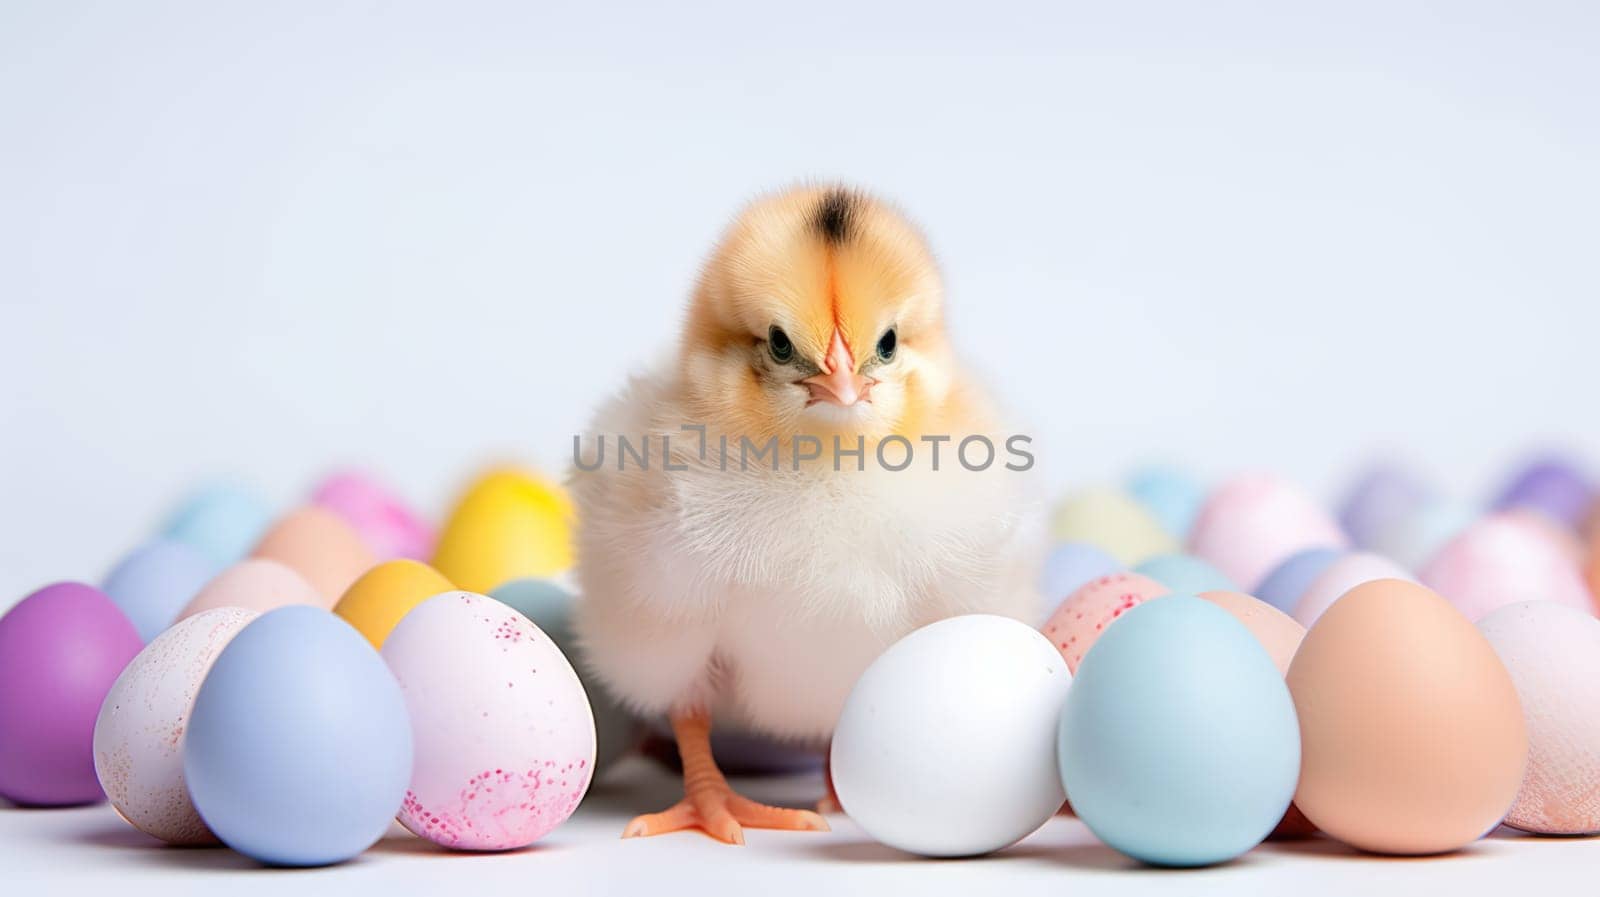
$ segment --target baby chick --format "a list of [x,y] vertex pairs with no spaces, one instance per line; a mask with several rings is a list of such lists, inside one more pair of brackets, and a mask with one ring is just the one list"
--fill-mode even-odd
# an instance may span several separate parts
[[[595,419],[572,482],[578,510],[579,631],[593,672],[637,712],[669,717],[684,766],[685,799],[669,810],[633,819],[624,837],[699,828],[723,842],[743,843],[742,827],[827,830],[818,813],[761,805],[733,792],[710,755],[711,719],[796,741],[825,743],[856,679],[880,652],[914,628],[956,614],[987,611],[1030,620],[1037,612],[1029,561],[1035,543],[1030,499],[989,400],[957,364],[945,331],[941,280],[921,235],[897,211],[862,193],[835,187],[805,187],[759,199],[738,217],[707,263],[694,293],[675,363],[633,380]],[[985,443],[963,439],[986,438],[996,455],[980,472]],[[588,471],[603,442],[615,455]]]

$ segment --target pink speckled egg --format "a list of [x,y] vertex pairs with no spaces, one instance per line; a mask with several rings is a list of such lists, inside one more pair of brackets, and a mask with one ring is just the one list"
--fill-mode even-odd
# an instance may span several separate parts
[[1042,628],[1043,633],[1059,651],[1066,662],[1070,672],[1075,673],[1083,657],[1103,631],[1130,609],[1148,600],[1172,592],[1168,587],[1148,577],[1134,573],[1122,573],[1102,577],[1085,584],[1063,602]]
[[196,694],[218,654],[241,629],[258,615],[253,611],[227,607],[207,611],[179,622],[159,635],[134,658],[117,679],[102,705],[94,730],[94,762],[98,780],[117,812],[134,827],[173,845],[196,845],[217,843],[190,800],[183,774],[183,739]]
[[1381,579],[1414,580],[1410,573],[1394,561],[1378,554],[1367,552],[1354,552],[1336,560],[1310,582],[1294,606],[1293,616],[1302,626],[1309,627],[1336,601],[1352,588],[1363,583]]
[[1569,835],[1600,833],[1600,619],[1553,602],[1535,601],[1501,607],[1477,623],[1509,672],[1521,703],[1528,731],[1529,757],[1522,784],[1505,823],[1528,832]]
[[1443,547],[1420,573],[1421,582],[1443,595],[1473,622],[1501,607],[1530,600],[1551,600],[1590,614],[1594,612],[1593,600],[1583,580],[1581,570],[1567,552],[1523,515],[1495,512],[1472,525]]
[[177,617],[182,620],[216,608],[231,607],[247,609],[259,613],[294,604],[304,604],[326,609],[330,603],[298,573],[280,562],[261,558],[252,558],[240,562],[228,568],[208,582]]
[[411,718],[415,755],[413,776],[398,819],[411,832],[447,847],[466,850],[507,850],[532,844],[570,816],[586,792],[592,776],[596,750],[594,722],[588,698],[572,666],[552,641],[531,620],[501,602],[478,594],[456,591],[434,596],[411,610],[391,632],[381,652],[402,688]]
[[1189,551],[1210,562],[1236,583],[1251,589],[1285,559],[1303,550],[1323,547],[1346,548],[1348,538],[1333,517],[1298,486],[1271,475],[1252,474],[1235,477],[1217,488],[1209,497],[1190,532]]
[[399,558],[425,560],[432,554],[436,536],[433,527],[387,487],[370,476],[351,471],[332,474],[321,482],[313,494],[312,503],[336,512],[353,527],[380,560]]

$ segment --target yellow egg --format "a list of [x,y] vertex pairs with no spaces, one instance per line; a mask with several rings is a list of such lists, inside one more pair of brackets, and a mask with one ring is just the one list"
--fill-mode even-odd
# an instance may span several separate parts
[[1152,514],[1130,496],[1112,489],[1092,489],[1069,497],[1058,505],[1054,513],[1051,527],[1053,536],[1060,542],[1087,542],[1104,550],[1123,564],[1131,567],[1153,556],[1181,551],[1177,540],[1165,530]]
[[549,577],[567,570],[572,565],[571,524],[573,513],[571,501],[558,485],[530,473],[513,469],[490,471],[471,486],[454,509],[439,536],[432,566],[463,590],[485,593],[511,580],[532,577]]
[[381,649],[390,632],[409,611],[430,597],[455,590],[455,586],[432,567],[414,560],[398,559],[377,565],[361,576],[340,598],[333,611],[359,631],[376,648]]

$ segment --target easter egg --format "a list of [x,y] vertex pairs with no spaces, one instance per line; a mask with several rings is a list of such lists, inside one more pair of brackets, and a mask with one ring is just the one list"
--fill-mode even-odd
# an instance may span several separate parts
[[412,766],[412,738],[403,695],[381,658],[355,630],[325,609],[290,605],[265,613],[244,627],[219,653],[196,696],[184,742],[183,774],[196,810],[209,829],[230,847],[267,865],[316,866],[346,861],[364,851],[383,835],[402,803]]
[[1433,499],[1433,491],[1410,471],[1395,465],[1384,464],[1372,467],[1359,477],[1351,487],[1339,509],[1339,521],[1353,544],[1363,548],[1372,548],[1382,531],[1394,521]]
[[1059,718],[1059,772],[1074,811],[1097,837],[1116,850],[1147,863],[1170,866],[1210,865],[1237,857],[1265,839],[1288,810],[1300,767],[1300,743],[1293,704],[1279,669],[1251,631],[1220,606],[1191,596],[1167,596],[1136,606],[1102,636],[1077,671]]
[[382,563],[370,569],[354,582],[334,606],[333,611],[353,626],[376,648],[381,649],[387,636],[406,614],[427,599],[455,588],[450,582],[428,565],[410,559],[398,559]]
[[1516,473],[1502,491],[1494,506],[1501,510],[1524,508],[1536,511],[1563,525],[1574,529],[1582,525],[1597,495],[1594,483],[1585,472],[1570,460],[1554,456],[1531,462]]
[[1087,582],[1115,573],[1125,572],[1122,564],[1101,549],[1087,543],[1069,542],[1056,545],[1047,556],[1038,583],[1039,590],[1051,610]]
[[1185,538],[1205,498],[1205,492],[1199,482],[1181,471],[1169,468],[1154,466],[1139,469],[1130,474],[1125,484],[1128,494],[1147,508],[1167,531],[1180,540]]
[[399,682],[412,718],[417,760],[398,820],[413,833],[447,847],[466,850],[508,850],[532,844],[568,818],[586,793],[595,767],[596,735],[590,704],[574,669],[548,636],[521,613],[494,599],[459,590],[430,598],[407,615],[390,634],[382,653]]
[[[493,591],[491,596],[524,615],[546,634],[572,663],[590,703],[594,718],[596,739],[595,776],[600,776],[616,761],[639,744],[643,731],[641,723],[618,702],[603,685],[586,671],[573,627],[572,617],[574,597],[569,591],[550,581],[524,578],[504,584]],[[713,731],[713,740],[719,739],[725,733]],[[718,754],[719,763],[727,759]]]
[[94,727],[102,702],[126,664],[141,650],[142,643],[132,623],[103,593],[86,584],[58,583],[33,592],[0,617],[0,797],[25,806],[62,806],[97,802],[104,796],[95,774],[93,750]]
[[174,622],[183,608],[193,599],[214,573],[210,560],[184,543],[159,538],[138,548],[120,561],[105,578],[101,589],[133,623],[142,640],[148,642]]
[[1258,583],[1281,562],[1300,551],[1320,547],[1344,548],[1347,540],[1339,525],[1299,487],[1271,475],[1253,474],[1230,479],[1209,496],[1188,536],[1190,552],[1216,566],[1222,573],[1240,585]]
[[1052,517],[1051,531],[1056,541],[1089,543],[1104,550],[1124,565],[1132,565],[1154,555],[1170,553],[1179,550],[1178,543],[1146,508],[1124,493],[1109,489],[1096,489],[1070,496],[1058,505]]
[[337,513],[358,533],[378,559],[405,558],[423,560],[431,555],[435,539],[433,528],[401,499],[376,480],[357,472],[347,471],[328,476],[313,492],[312,503]]
[[1293,657],[1305,635],[1306,628],[1287,614],[1269,604],[1246,594],[1232,591],[1208,591],[1199,596],[1221,607],[1247,628],[1267,652],[1281,673],[1286,673]]
[[1071,672],[1075,672],[1086,653],[1102,633],[1124,614],[1141,603],[1172,592],[1166,585],[1136,573],[1124,573],[1103,577],[1085,585],[1063,602],[1042,628],[1042,632],[1057,649]]
[[1478,627],[1507,668],[1520,700],[1529,740],[1528,764],[1518,793],[1504,824],[1534,833],[1570,835],[1600,833],[1600,619],[1554,602],[1534,601],[1500,607],[1478,622]]
[[297,604],[326,607],[327,602],[302,576],[283,564],[272,560],[253,558],[236,563],[209,581],[179,614],[180,621],[216,608],[233,607],[261,613],[281,607]]
[[459,501],[439,535],[432,565],[460,588],[484,593],[514,579],[550,577],[567,569],[572,564],[571,525],[573,510],[569,497],[555,484],[517,470],[503,470],[490,473],[473,484]]
[[1366,582],[1382,579],[1412,580],[1410,574],[1396,563],[1384,557],[1368,552],[1353,552],[1336,559],[1307,586],[1293,610],[1293,616],[1301,625],[1309,627],[1336,601],[1354,587]]
[[1447,500],[1437,500],[1424,503],[1393,520],[1379,532],[1370,549],[1392,559],[1406,569],[1414,571],[1420,570],[1448,543],[1478,519],[1478,512],[1464,503]]
[[969,615],[945,619],[914,631],[891,646],[867,668],[846,700],[831,745],[831,775],[841,806],[875,840],[913,854],[946,857],[979,855],[1004,848],[1036,830],[1061,807],[1064,798],[1055,764],[1055,727],[1071,678],[1059,655],[1039,633],[1017,621],[992,615]]
[[1326,833],[1354,847],[1377,853],[1416,855],[1453,851],[1483,836],[1502,820],[1518,792],[1529,748],[1522,709],[1510,675],[1484,636],[1446,600],[1420,584],[1380,579],[1357,586],[1329,608],[1306,634],[1286,677],[1299,715],[1302,747],[1301,778],[1295,801],[1308,819]]
[[99,712],[93,735],[94,763],[99,782],[120,816],[138,829],[174,845],[197,845],[217,842],[191,803],[184,780],[182,747],[188,719],[201,683],[222,648],[258,614],[237,608],[217,608],[189,618],[162,632],[131,661],[114,683]]
[[1525,520],[1506,513],[1495,513],[1473,524],[1442,548],[1418,575],[1421,581],[1444,596],[1471,620],[1478,620],[1500,607],[1530,600],[1552,600],[1591,614],[1595,610],[1580,570],[1569,555]]
[[218,482],[197,489],[173,509],[162,529],[164,537],[188,545],[208,558],[213,569],[221,569],[245,557],[271,524],[271,511],[263,500],[243,486],[228,482]]
[[358,577],[376,563],[375,557],[360,537],[341,517],[323,508],[308,506],[292,512],[274,524],[253,551],[253,557],[277,561],[296,571],[324,597],[323,606],[330,607]]
[[1592,537],[1588,554],[1589,558],[1587,572],[1587,583],[1592,596],[1596,596],[1596,601],[1600,601],[1600,528],[1596,528]]
[[1134,568],[1134,572],[1160,582],[1173,591],[1189,594],[1215,590],[1235,590],[1237,586],[1213,566],[1198,558],[1184,554],[1167,554],[1147,559]]
[[1292,612],[1307,588],[1329,566],[1345,553],[1340,549],[1332,548],[1312,548],[1295,553],[1276,566],[1257,586],[1254,593],[1259,599],[1286,613]]

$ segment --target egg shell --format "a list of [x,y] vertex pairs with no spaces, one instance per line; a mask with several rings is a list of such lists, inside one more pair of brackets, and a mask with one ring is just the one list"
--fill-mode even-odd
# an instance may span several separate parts
[[330,475],[313,491],[312,502],[339,515],[357,531],[377,558],[385,560],[399,558],[426,560],[432,553],[436,537],[432,526],[389,488],[372,477],[353,471],[347,471]]
[[1209,865],[1237,857],[1264,840],[1288,811],[1300,764],[1299,734],[1293,704],[1281,674],[1253,633],[1219,605],[1190,596],[1170,595],[1133,608],[1102,637],[1080,666],[1059,718],[1059,761],[1061,776],[1074,811],[1106,845],[1144,862],[1172,866]]
[[1134,568],[1134,572],[1162,583],[1172,591],[1187,594],[1216,590],[1234,590],[1239,587],[1210,564],[1198,558],[1183,554],[1168,554],[1147,559]]
[[1094,489],[1068,497],[1057,506],[1052,519],[1051,531],[1056,541],[1089,543],[1102,548],[1124,566],[1131,566],[1151,556],[1175,552],[1180,547],[1175,537],[1168,533],[1145,507],[1123,492],[1111,489]]
[[1307,628],[1280,610],[1245,593],[1218,590],[1202,593],[1200,597],[1217,605],[1231,614],[1253,634],[1282,673],[1286,673],[1293,657],[1305,635]]
[[1287,558],[1270,572],[1254,590],[1254,595],[1261,600],[1286,613],[1291,613],[1305,591],[1316,578],[1344,553],[1342,549],[1328,548],[1313,548],[1301,551]]
[[227,607],[207,611],[180,622],[153,639],[124,669],[106,697],[95,724],[93,740],[95,770],[101,786],[121,817],[138,829],[173,845],[197,845],[217,843],[190,800],[183,776],[182,746],[188,719],[201,684],[222,648],[257,615],[256,611]]
[[1449,500],[1428,502],[1398,517],[1381,530],[1371,546],[1372,550],[1394,560],[1408,570],[1417,571],[1423,568],[1443,547],[1477,520],[1479,515],[1475,509],[1463,503]]
[[1185,538],[1205,498],[1205,492],[1200,482],[1182,471],[1170,467],[1152,466],[1138,469],[1131,473],[1125,483],[1128,494],[1145,506],[1155,517],[1165,530],[1180,540]]
[[595,767],[596,738],[591,706],[575,671],[551,639],[521,613],[494,599],[460,590],[431,598],[405,617],[386,640],[382,654],[399,681],[411,715],[416,746],[415,769],[398,819],[411,832],[445,846],[465,850],[507,850],[532,844],[568,818],[586,793]]
[[1600,528],[1596,528],[1593,533],[1589,550],[1589,557],[1587,573],[1587,583],[1592,596],[1596,596],[1596,601],[1600,601]]
[[281,562],[297,572],[324,597],[323,608],[330,607],[362,573],[374,566],[376,558],[357,533],[338,515],[324,508],[309,506],[295,510],[277,522],[255,548],[251,556]]
[[50,585],[33,592],[0,617],[0,796],[17,804],[32,806],[64,806],[97,802],[104,797],[94,771],[93,730],[102,701],[125,666],[143,646],[132,623],[102,592],[88,585],[67,582]]
[[186,544],[166,539],[157,539],[138,548],[122,559],[105,578],[101,590],[131,619],[142,641],[148,642],[174,622],[182,610],[211,578],[215,572],[209,559]]
[[[493,591],[490,596],[523,614],[548,636],[571,662],[589,699],[594,717],[596,737],[595,778],[603,775],[616,761],[640,744],[645,728],[598,680],[587,672],[573,627],[572,616],[575,598],[571,591],[547,580],[525,579],[504,584]],[[716,753],[724,772],[734,772],[723,753]],[[713,730],[714,751],[722,737],[729,733]]]
[[1419,574],[1420,581],[1447,597],[1469,620],[1478,620],[1500,607],[1529,600],[1551,600],[1588,613],[1594,613],[1593,601],[1579,570],[1570,557],[1523,517],[1503,512],[1489,515],[1471,526],[1447,544]]
[[271,511],[267,504],[252,491],[241,485],[229,482],[217,482],[196,489],[173,509],[161,530],[164,537],[187,544],[207,557],[214,569],[221,569],[243,559],[266,531],[271,522]]
[[1075,673],[1084,656],[1103,632],[1125,613],[1141,603],[1171,592],[1164,584],[1136,573],[1123,573],[1103,577],[1087,584],[1063,602],[1042,628],[1043,634],[1057,649],[1067,664],[1069,670]]
[[457,504],[440,533],[432,565],[457,586],[476,592],[486,592],[514,579],[552,577],[572,565],[571,524],[573,513],[571,501],[557,485],[522,470],[499,470],[486,475],[471,486]]
[[410,559],[395,559],[374,566],[354,582],[334,606],[334,612],[353,626],[377,649],[381,649],[389,634],[406,614],[431,597],[454,590],[455,586],[430,566]]
[[261,613],[281,607],[299,604],[326,608],[328,601],[300,575],[281,562],[253,557],[233,565],[209,581],[179,614],[180,621],[210,610],[226,607],[241,608]]
[[1541,512],[1526,508],[1515,508],[1502,512],[1503,516],[1523,524],[1534,535],[1548,543],[1549,547],[1567,559],[1569,563],[1581,567],[1586,563],[1588,555],[1586,547],[1578,533],[1568,528]]
[[1529,740],[1528,765],[1517,796],[1504,824],[1534,833],[1570,835],[1600,833],[1600,620],[1555,602],[1535,601],[1501,607],[1478,622],[1478,626],[1507,668],[1520,699]]
[[1339,521],[1355,547],[1372,548],[1383,530],[1396,520],[1435,498],[1433,490],[1418,477],[1403,467],[1391,463],[1372,467],[1356,480],[1349,490],[1339,510]]
[[1444,599],[1422,585],[1393,579],[1360,584],[1335,603],[1306,634],[1286,677],[1300,718],[1303,766],[1295,802],[1316,827],[1351,846],[1377,853],[1420,855],[1453,851],[1481,837],[1501,821],[1518,791],[1529,747],[1521,707],[1507,670],[1480,632]]
[[1331,606],[1351,589],[1365,582],[1383,579],[1413,580],[1408,572],[1390,559],[1368,552],[1354,552],[1342,556],[1333,562],[1309,584],[1294,607],[1293,616],[1302,626],[1310,627]]
[[184,741],[184,777],[195,806],[206,825],[229,847],[266,864],[284,866],[318,866],[349,860],[382,837],[401,805],[412,766],[411,730],[400,689],[378,654],[353,628],[326,610],[296,604],[267,612],[245,626],[219,654],[198,691]]
[[843,810],[872,837],[889,846],[915,854],[944,857],[980,855],[1006,847],[1039,828],[1061,807],[1064,798],[1055,764],[1056,720],[1072,680],[1058,654],[1039,633],[1016,621],[988,614],[952,617],[918,629],[889,647],[863,673],[845,703],[833,738],[830,764],[833,782]]
[[1287,558],[1305,549],[1321,547],[1345,548],[1348,542],[1340,526],[1300,488],[1280,478],[1263,474],[1248,474],[1229,480],[1212,493],[1198,516],[1189,536],[1189,551],[1212,564],[1238,584],[1256,584]]
[[1567,527],[1574,529],[1582,525],[1597,496],[1594,484],[1586,472],[1571,460],[1557,456],[1535,460],[1517,472],[1504,488],[1494,506],[1501,510],[1521,508],[1534,510]]
[[1047,556],[1039,581],[1039,589],[1050,612],[1060,603],[1089,581],[1124,571],[1123,565],[1108,553],[1093,545],[1081,542],[1067,542],[1055,546]]

